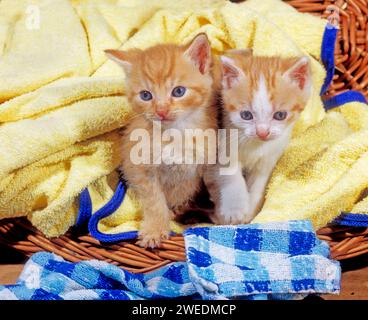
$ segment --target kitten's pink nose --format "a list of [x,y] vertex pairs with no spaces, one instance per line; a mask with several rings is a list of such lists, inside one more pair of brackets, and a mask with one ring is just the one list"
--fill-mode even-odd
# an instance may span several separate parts
[[159,119],[164,120],[166,119],[168,114],[168,110],[166,109],[158,109],[156,112],[156,114],[161,118]]
[[262,140],[267,140],[267,139],[269,136],[270,132],[268,128],[257,128],[256,131],[258,137]]

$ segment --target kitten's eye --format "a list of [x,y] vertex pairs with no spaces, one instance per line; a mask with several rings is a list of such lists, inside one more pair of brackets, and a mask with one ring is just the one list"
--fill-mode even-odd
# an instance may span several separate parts
[[152,96],[151,92],[147,91],[148,90],[144,90],[139,93],[140,98],[144,101],[147,101],[152,100],[153,96]]
[[241,118],[248,121],[253,119],[253,115],[252,112],[248,111],[241,111],[240,114]]
[[186,90],[186,88],[182,86],[177,86],[179,87],[175,87],[172,92],[172,96],[175,97],[181,97],[185,94]]
[[273,116],[274,119],[280,121],[285,120],[288,114],[286,111],[277,111],[279,112],[275,112]]

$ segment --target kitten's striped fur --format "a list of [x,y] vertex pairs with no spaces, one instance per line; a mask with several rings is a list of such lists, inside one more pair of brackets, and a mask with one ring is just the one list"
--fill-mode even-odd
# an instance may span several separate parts
[[[130,186],[135,192],[142,206],[144,218],[139,232],[140,244],[145,247],[157,247],[163,239],[169,236],[171,215],[183,209],[199,190],[206,166],[198,164],[177,164],[169,165],[165,164],[135,165],[128,156],[130,151],[136,143],[129,140],[131,133],[138,128],[147,130],[152,135],[152,120],[161,121],[163,129],[173,128],[182,130],[187,129],[217,129],[217,109],[215,99],[217,81],[214,81],[213,61],[209,42],[205,34],[200,34],[188,45],[160,44],[145,50],[131,50],[126,52],[107,50],[108,55],[122,66],[127,74],[127,97],[135,112],[135,116],[129,123],[125,129],[122,141],[124,153],[122,160],[122,168]],[[186,87],[186,92],[183,97],[177,98],[171,94],[173,89],[178,86]],[[149,101],[143,101],[140,96],[141,90],[146,90],[152,93],[153,98]],[[215,144],[207,148],[216,148]]]

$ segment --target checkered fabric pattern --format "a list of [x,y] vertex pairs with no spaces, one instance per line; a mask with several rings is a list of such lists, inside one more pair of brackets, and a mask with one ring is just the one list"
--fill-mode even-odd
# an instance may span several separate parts
[[306,221],[290,221],[283,223],[276,223],[210,227],[188,229],[185,233],[186,252],[188,259],[187,263],[173,263],[149,274],[134,274],[107,263],[95,260],[76,263],[70,263],[53,254],[44,252],[33,255],[26,265],[16,285],[0,286],[0,300],[54,300],[58,299],[75,300],[118,300],[171,298],[212,299],[299,299],[310,293],[321,294],[339,294],[341,272],[339,263],[328,258],[329,246],[317,238],[310,223]]
[[248,296],[254,298],[271,298],[286,299],[306,296],[309,293],[332,293],[336,294],[339,292],[341,271],[338,262],[329,260],[329,247],[327,243],[317,238],[309,221],[290,221],[279,223],[255,224],[236,226],[228,226],[213,228],[189,229],[185,234],[189,272],[192,280],[201,296],[207,299]]

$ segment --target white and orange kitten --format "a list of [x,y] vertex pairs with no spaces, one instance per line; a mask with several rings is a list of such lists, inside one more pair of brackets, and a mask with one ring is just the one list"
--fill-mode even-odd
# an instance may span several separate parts
[[251,50],[231,50],[226,55],[221,57],[222,71],[223,126],[227,129],[237,129],[239,138],[238,145],[237,165],[234,174],[218,177],[219,186],[215,198],[215,221],[220,224],[233,223],[249,223],[260,210],[264,202],[265,190],[273,169],[288,144],[294,124],[303,110],[310,96],[312,84],[309,57],[296,58],[264,57],[253,56]]

